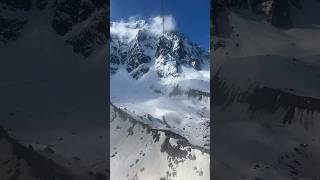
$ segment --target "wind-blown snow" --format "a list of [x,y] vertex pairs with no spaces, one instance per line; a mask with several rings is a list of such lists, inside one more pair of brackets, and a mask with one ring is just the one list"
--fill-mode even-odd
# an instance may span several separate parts
[[[163,28],[162,21],[162,17],[158,16],[149,19],[143,20],[139,19],[136,17],[132,16],[127,20],[121,20],[118,22],[111,22],[110,31],[111,36],[115,36],[124,41],[130,42],[131,41],[135,38],[139,30],[143,29],[148,29],[153,35],[160,36],[162,33]],[[171,31],[176,30],[176,22],[174,18],[170,15],[168,16],[164,16],[164,30],[167,31]]]

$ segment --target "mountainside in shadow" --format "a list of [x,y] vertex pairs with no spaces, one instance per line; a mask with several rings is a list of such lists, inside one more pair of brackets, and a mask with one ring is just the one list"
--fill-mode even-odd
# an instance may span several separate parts
[[214,85],[213,92],[214,115],[215,129],[213,142],[214,150],[214,179],[272,179],[276,180],[295,179],[319,179],[320,156],[316,153],[320,150],[320,134],[318,130],[320,117],[320,65],[320,53],[317,43],[320,32],[319,21],[314,17],[319,14],[316,10],[320,5],[318,1],[303,1],[221,1],[216,3],[218,9],[215,23],[216,33],[214,37],[214,74],[211,80]]
[[106,59],[109,55],[109,5],[108,1],[83,0],[79,1],[59,0],[0,0],[0,53],[1,57],[0,66],[0,125],[10,129],[10,135],[19,142],[9,140],[5,137],[0,146],[0,150],[7,151],[1,154],[1,162],[0,167],[1,175],[0,179],[38,179],[79,179],[107,179],[110,173],[108,157],[109,141],[106,93],[108,84]]

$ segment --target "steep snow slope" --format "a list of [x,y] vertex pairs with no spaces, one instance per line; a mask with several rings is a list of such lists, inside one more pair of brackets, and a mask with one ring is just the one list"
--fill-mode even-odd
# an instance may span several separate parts
[[161,17],[157,17],[145,20],[133,19],[127,21],[111,22],[111,66],[112,70],[111,79],[111,102],[118,107],[126,110],[135,116],[152,116],[155,121],[142,119],[143,123],[147,124],[154,128],[162,129],[166,129],[183,136],[189,140],[192,144],[204,147],[209,149],[209,109],[209,53],[190,41],[180,33],[174,31],[174,23],[172,17],[166,17],[166,31],[163,35],[159,29],[161,26]]
[[123,180],[128,179],[170,179],[174,180],[199,179],[210,179],[209,156],[208,150],[191,145],[184,137],[177,135],[167,130],[162,130],[154,129],[147,125],[140,122],[137,119],[121,109],[112,105],[110,106],[111,118],[111,124],[110,128],[111,136],[110,150],[111,166],[111,179]]
[[[293,23],[293,28],[285,30],[273,26],[262,16],[244,9],[227,8],[219,14],[216,28],[221,28],[215,39],[214,63],[215,67],[213,80],[214,88],[214,112],[215,116],[214,149],[214,178],[219,179],[272,179],[276,180],[295,179],[319,179],[320,158],[318,153],[320,149],[320,134],[318,130],[320,117],[320,79],[319,58],[320,50],[317,45],[320,32],[317,21],[313,21],[309,13],[314,12],[314,7],[320,7],[319,2],[315,1],[301,1],[302,9],[294,9],[290,17]],[[298,20],[301,24],[304,18],[304,25],[299,25]],[[226,18],[229,21],[221,21]]]

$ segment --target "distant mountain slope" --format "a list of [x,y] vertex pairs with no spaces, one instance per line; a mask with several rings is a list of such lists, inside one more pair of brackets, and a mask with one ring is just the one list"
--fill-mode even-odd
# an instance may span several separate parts
[[[320,159],[317,153],[320,149],[320,134],[318,130],[320,125],[320,76],[319,71],[320,51],[317,45],[320,36],[319,21],[314,18],[318,13],[315,9],[320,7],[319,1],[246,1],[252,3],[256,2],[258,7],[269,2],[272,6],[269,17],[245,6],[239,7],[231,4],[220,4],[220,11],[217,17],[215,26],[218,31],[214,38],[214,76],[211,81],[214,85],[213,94],[215,131],[214,136],[214,179],[272,179],[276,180],[295,179],[318,179],[319,175]],[[291,23],[284,29],[273,22],[270,18],[276,18],[279,13],[289,18],[281,23]],[[282,10],[276,8],[281,3]],[[314,14],[312,18],[310,11]]]

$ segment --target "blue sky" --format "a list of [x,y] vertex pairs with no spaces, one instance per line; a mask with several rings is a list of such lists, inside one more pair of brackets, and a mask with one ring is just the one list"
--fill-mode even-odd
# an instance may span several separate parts
[[[206,49],[209,49],[210,43],[210,0],[164,0],[164,11],[165,15],[171,15],[174,17],[177,24],[177,30],[181,32],[190,39]],[[161,0],[111,0],[111,8],[110,12],[111,16],[111,21],[117,21],[121,19],[127,19],[132,16],[151,17],[160,15],[161,9]]]

